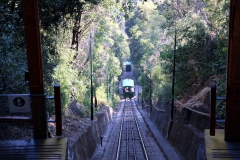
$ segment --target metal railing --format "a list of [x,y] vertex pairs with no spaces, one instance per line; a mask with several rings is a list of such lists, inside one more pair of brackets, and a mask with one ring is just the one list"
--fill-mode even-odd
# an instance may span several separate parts
[[[1,94],[0,97],[0,123],[6,123],[19,122],[32,123],[32,119],[31,108],[29,110],[21,112],[21,110],[12,112],[11,111],[10,105],[8,101],[9,101],[9,96],[14,96],[10,94]],[[62,114],[61,107],[60,90],[60,86],[59,84],[55,84],[54,87],[54,96],[49,96],[41,95],[46,97],[47,98],[45,99],[54,100],[55,112],[55,120],[46,120],[49,122],[55,122],[56,124],[56,136],[61,136],[62,134]],[[26,94],[22,94],[22,96],[29,96],[30,98],[35,95]],[[18,95],[21,99],[21,94],[19,94]]]

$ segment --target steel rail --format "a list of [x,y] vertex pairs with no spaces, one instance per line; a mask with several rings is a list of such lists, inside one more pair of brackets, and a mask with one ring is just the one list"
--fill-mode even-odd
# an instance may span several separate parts
[[[145,145],[144,144],[142,136],[138,122],[136,118],[135,110],[133,108],[133,115],[137,128],[139,136],[141,141],[142,147],[144,151],[144,153],[146,160],[148,160],[148,156]],[[133,103],[131,100],[132,104],[133,104]]]
[[125,114],[125,110],[126,100],[125,98],[123,109],[122,117],[120,129],[119,135],[118,146],[116,157],[116,160],[120,159],[119,158],[120,148],[121,143],[122,133],[123,126],[124,118],[123,118]]
[[[134,134],[133,125],[131,122],[132,134],[132,142],[133,144],[132,145],[133,147],[134,159],[137,160],[136,150],[135,143],[135,139]],[[132,111],[133,113],[133,109],[132,107]]]
[[[116,124],[116,120],[117,116],[118,115],[114,116],[113,125],[113,127],[112,127],[110,135],[113,135],[113,129]],[[121,109],[120,108],[119,112],[123,112],[123,109]],[[113,155],[113,154],[111,154],[110,157],[111,160]],[[110,138],[109,140],[108,138],[107,143],[109,143]],[[122,108],[122,104],[121,107]]]

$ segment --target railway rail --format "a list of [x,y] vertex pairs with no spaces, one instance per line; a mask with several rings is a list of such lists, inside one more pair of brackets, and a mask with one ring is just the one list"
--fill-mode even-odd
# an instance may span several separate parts
[[143,141],[143,137],[141,133],[137,118],[136,118],[134,106],[132,101],[125,101],[125,105],[124,105],[122,117],[118,143],[118,148],[116,156],[116,160],[121,159],[127,159],[125,160],[132,159],[139,159],[139,157],[144,158],[147,160],[149,159],[148,156],[145,145]]
[[159,147],[152,136],[145,123],[141,115],[138,110],[138,108],[134,100],[129,99],[121,101],[121,106],[114,120],[108,137],[108,141],[102,154],[97,157],[93,157],[93,160],[97,159],[108,160],[161,160],[165,159],[163,154]]

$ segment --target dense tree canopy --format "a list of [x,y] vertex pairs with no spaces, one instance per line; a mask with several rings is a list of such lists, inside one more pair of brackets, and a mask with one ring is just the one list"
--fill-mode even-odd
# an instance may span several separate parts
[[[175,79],[174,83],[175,87],[175,97],[179,98],[192,96],[202,88],[216,82],[219,88],[219,94],[225,94],[225,82],[227,53],[228,25],[229,1],[222,1],[219,3],[215,1],[205,1],[165,0],[165,1],[153,4],[152,2],[145,2],[138,5],[138,9],[126,24],[127,28],[127,32],[130,40],[131,57],[134,63],[141,66],[145,72],[139,80],[140,84],[143,78],[153,82],[153,96],[159,99],[170,100],[171,96],[173,65],[174,44],[176,46],[175,58],[176,57]],[[145,96],[149,95],[149,87],[145,86]],[[175,35],[176,37],[176,45],[175,42]]]
[[[99,0],[38,0],[39,9],[41,41],[43,60],[45,90],[47,95],[53,94],[53,87],[54,83],[60,83],[64,108],[68,107],[70,101],[75,101],[84,105],[87,114],[90,97],[90,66],[91,54],[93,59],[93,65],[94,93],[100,103],[115,104],[118,100],[116,93],[118,81],[117,77],[121,74],[121,65],[128,57],[132,61],[138,74],[138,81],[143,87],[145,97],[148,102],[150,97],[149,83],[152,82],[153,98],[168,101],[172,98],[171,91],[172,85],[173,51],[176,44],[176,55],[175,98],[192,96],[202,88],[212,83],[217,83],[219,94],[225,94],[225,85],[228,33],[229,0],[219,1],[214,0],[210,1],[167,0],[161,1],[127,1]],[[1,67],[0,76],[0,93],[28,93],[28,88],[24,81],[24,72],[28,70],[26,59],[26,53],[25,34],[23,24],[23,12],[20,0],[2,0],[0,4],[0,63]]]

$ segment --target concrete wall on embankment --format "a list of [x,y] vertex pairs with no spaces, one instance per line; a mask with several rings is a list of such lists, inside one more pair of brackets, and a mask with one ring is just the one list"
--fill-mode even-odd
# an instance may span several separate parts
[[205,151],[204,129],[209,128],[209,106],[204,104],[201,106],[195,107],[191,107],[192,111],[186,108],[180,108],[174,107],[174,113],[172,127],[171,127],[171,104],[167,105],[162,104],[162,106],[156,109],[153,105],[152,109],[152,113],[150,114],[150,118],[156,125],[160,131],[168,141],[179,153],[184,159],[189,160],[206,160]]
[[74,139],[68,139],[68,160],[90,160],[93,155],[98,144],[100,144],[101,138],[106,130],[109,123],[112,119],[113,115],[113,111],[112,108],[108,107],[104,107],[100,112],[96,113],[94,117],[95,117],[94,120],[91,125],[90,124],[86,131],[78,136],[76,132],[76,135]]

